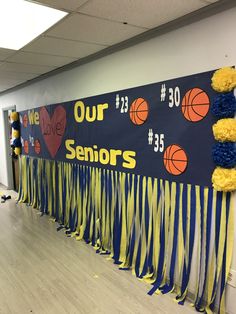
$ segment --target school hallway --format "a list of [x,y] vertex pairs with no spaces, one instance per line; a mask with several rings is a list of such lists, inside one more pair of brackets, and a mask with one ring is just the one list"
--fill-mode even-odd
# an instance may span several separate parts
[[150,296],[146,295],[151,286],[140,281],[128,271],[119,270],[117,266],[107,259],[107,255],[96,254],[95,249],[83,241],[79,241],[65,236],[64,230],[57,231],[57,224],[52,222],[49,216],[41,216],[39,211],[24,204],[16,204],[16,193],[11,191],[5,191],[1,189],[1,194],[10,194],[12,199],[0,204],[0,301],[0,314],[24,314],[28,313],[43,314],[93,314],[97,313],[106,314],[147,314],[155,313],[166,314],[172,313],[179,314],[185,314],[196,313],[187,302],[182,307],[173,301],[175,295]]

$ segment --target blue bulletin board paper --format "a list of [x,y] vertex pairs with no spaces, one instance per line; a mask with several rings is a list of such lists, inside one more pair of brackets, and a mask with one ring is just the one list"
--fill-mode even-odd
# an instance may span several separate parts
[[210,112],[210,107],[216,93],[211,87],[211,78],[214,71],[193,75],[174,79],[152,84],[113,92],[91,97],[41,107],[30,110],[20,112],[22,145],[22,154],[34,157],[62,161],[132,173],[173,181],[205,186],[211,186],[211,177],[214,167],[211,155],[213,141],[212,126],[215,121]]

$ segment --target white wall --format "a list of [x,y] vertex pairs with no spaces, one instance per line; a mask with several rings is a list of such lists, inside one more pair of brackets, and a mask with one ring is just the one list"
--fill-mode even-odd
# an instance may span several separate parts
[[[77,68],[73,69],[36,83],[17,91],[1,96],[0,97],[0,108],[16,105],[17,111],[38,106],[66,101],[132,87],[151,83],[210,70],[224,66],[236,64],[236,42],[235,38],[236,22],[236,8],[233,8],[185,27],[118,52]],[[5,147],[2,141],[0,143],[0,180],[3,184],[8,185],[6,170]],[[229,294],[228,311],[235,314],[236,302],[236,289],[230,288]],[[3,135],[3,119],[1,111],[0,114],[0,134]],[[232,268],[236,269],[236,257],[234,257]]]

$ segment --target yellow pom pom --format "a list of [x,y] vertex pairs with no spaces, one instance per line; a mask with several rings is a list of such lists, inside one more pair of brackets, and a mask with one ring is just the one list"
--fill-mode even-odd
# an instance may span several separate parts
[[212,88],[217,91],[220,92],[228,92],[232,90],[236,87],[236,70],[233,68],[229,67],[225,67],[218,70],[213,74],[212,79]]
[[212,177],[213,188],[218,191],[222,191],[229,192],[236,190],[236,170],[235,168],[231,169],[227,169],[219,167],[217,167],[214,171]]
[[20,155],[21,153],[21,148],[19,147],[15,147],[15,150],[14,148],[15,155]]
[[12,138],[19,138],[20,134],[18,130],[12,129]]
[[213,125],[213,133],[216,140],[219,141],[223,142],[224,141],[228,141],[235,142],[236,140],[236,119],[231,118],[227,118],[225,119],[221,119],[217,121],[218,122]]
[[12,112],[10,117],[12,121],[16,121],[19,120],[19,116],[17,112]]

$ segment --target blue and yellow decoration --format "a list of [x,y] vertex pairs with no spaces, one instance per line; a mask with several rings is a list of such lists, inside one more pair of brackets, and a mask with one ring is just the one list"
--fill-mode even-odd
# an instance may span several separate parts
[[214,74],[212,77],[212,87],[215,91],[220,92],[229,92],[233,90],[236,86],[236,72],[235,68],[229,67],[224,67],[214,72]]
[[234,168],[236,165],[236,143],[232,142],[218,142],[213,146],[213,150],[212,152],[213,156],[213,160],[216,165],[220,167],[227,168]]
[[18,112],[11,112],[10,118],[11,120],[12,133],[11,140],[11,146],[13,151],[13,155],[17,156],[21,154],[21,147],[20,130],[20,125],[19,116]]
[[217,118],[219,119],[228,118],[234,118],[236,110],[236,99],[233,92],[227,92],[229,93],[225,93],[219,94],[214,100],[211,109],[212,114]]
[[[233,242],[233,204],[231,194],[235,173],[231,138],[228,143],[220,143],[212,150],[214,139],[211,128],[215,121],[210,112],[211,105],[216,96],[221,107],[213,110],[217,116],[221,108],[226,121],[232,118],[232,112],[225,110],[225,102],[233,96],[226,95],[221,99],[211,86],[211,79],[214,73],[213,85],[218,87],[219,77],[212,71],[186,77],[97,96],[43,107],[21,112],[21,135],[24,143],[23,152],[20,158],[20,177],[19,202],[27,203],[52,217],[58,224],[58,230],[64,229],[67,236],[90,243],[99,254],[106,254],[122,270],[129,270],[141,280],[150,284],[149,295],[175,292],[175,301],[183,306],[190,289],[194,296],[193,305],[197,311],[212,313],[218,303],[220,307],[220,313],[224,314],[225,304],[225,289],[232,256]],[[225,126],[224,131],[219,131],[218,123],[214,131],[221,137],[232,127]],[[197,284],[194,289],[189,287],[193,275]],[[228,90],[233,83],[229,83],[221,72]],[[215,166],[211,154],[218,167],[211,176]]]
[[232,191],[236,190],[236,170],[235,168],[229,169],[220,167],[216,167],[216,168],[213,173],[212,177],[213,187],[218,191]]
[[222,142],[230,141],[231,142],[236,142],[236,119],[232,118],[224,118],[226,119],[221,119],[216,122],[213,126],[213,133],[216,140]]
[[[30,156],[65,162],[78,163],[82,165],[107,169],[151,177],[161,178],[170,181],[211,187],[211,175],[214,169],[214,163],[210,157],[214,139],[211,128],[215,120],[210,113],[211,104],[217,93],[211,88],[211,79],[213,71],[184,77],[96,96],[83,99],[77,99],[58,104],[49,105],[21,112],[21,134],[24,145],[21,153]],[[203,167],[205,171],[198,171]],[[40,150],[35,148],[40,145]]]
[[216,71],[213,75],[212,80],[212,88],[221,93],[215,99],[213,103],[212,112],[219,120],[212,127],[215,140],[219,142],[213,146],[213,159],[217,167],[213,172],[212,177],[212,183],[214,188],[219,191],[223,191],[227,192],[236,190],[236,119],[234,118],[236,111],[236,101],[233,90],[236,86],[236,70],[230,67],[226,67]]
[[120,269],[129,269],[140,279],[153,285],[148,294],[159,293],[176,292],[176,301],[183,305],[188,293],[191,271],[197,273],[194,305],[197,310],[212,313],[217,297],[216,291],[220,288],[220,307],[224,309],[225,295],[225,287],[232,254],[233,240],[233,204],[230,193],[218,192],[211,188],[167,181],[160,179],[75,164],[29,157],[22,155],[20,159],[21,168],[19,196],[19,202],[24,202],[51,216],[66,230],[66,234],[78,240],[83,240],[92,245],[98,253],[108,255]]

